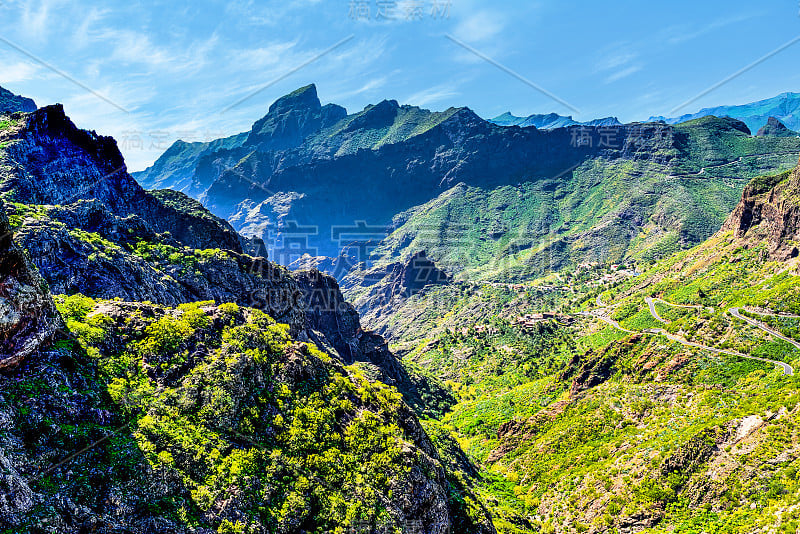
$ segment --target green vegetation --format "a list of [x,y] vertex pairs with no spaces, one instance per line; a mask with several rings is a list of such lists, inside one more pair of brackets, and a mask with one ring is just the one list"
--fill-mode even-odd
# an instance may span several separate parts
[[[264,313],[230,304],[194,303],[170,309],[154,306],[99,303],[80,295],[57,298],[58,306],[72,332],[97,363],[111,399],[130,422],[137,445],[155,473],[177,486],[168,506],[179,518],[198,526],[211,525],[218,532],[284,531],[298,528],[311,532],[340,531],[357,522],[397,529],[393,513],[386,507],[388,495],[414,486],[412,467],[431,473],[440,467],[418,453],[408,431],[401,395],[394,389],[369,380],[354,367],[343,367],[312,345],[291,341],[286,326],[277,324]],[[239,512],[235,520],[220,511],[233,490],[237,494]]]
[[[669,164],[658,164],[653,161],[589,159],[565,176],[491,188],[470,187],[460,184],[428,202],[395,216],[396,230],[374,251],[379,265],[406,258],[422,249],[440,266],[464,280],[521,280],[589,262],[618,263],[632,258],[652,262],[701,243],[717,230],[736,204],[748,180],[770,174],[754,182],[759,189],[776,180],[773,173],[794,167],[800,150],[797,138],[753,138],[731,126],[729,120],[708,117],[676,127],[677,151],[658,146],[651,148],[666,159],[672,158]],[[631,219],[642,219],[641,229],[632,235]]]
[[0,131],[10,129],[19,126],[21,121],[19,119],[8,118],[0,120]]
[[192,249],[185,247],[180,248],[162,243],[158,242],[155,243],[141,240],[131,247],[133,253],[147,261],[154,264],[165,263],[182,266],[187,270],[194,270],[200,263],[212,260],[223,260],[232,258],[229,253],[220,249]]
[[[722,232],[697,247],[651,264],[640,276],[607,278],[604,269],[590,268],[564,272],[538,284],[552,288],[548,292],[534,290],[535,284],[463,284],[431,289],[413,297],[389,319],[380,319],[407,358],[446,382],[458,401],[440,420],[425,422],[444,458],[459,461],[451,445],[456,442],[480,475],[469,477],[467,468],[455,469],[470,482],[489,509],[499,533],[566,532],[617,532],[633,528],[645,532],[705,532],[736,533],[776,527],[778,532],[794,532],[800,520],[797,456],[788,452],[800,445],[797,435],[800,382],[774,365],[695,348],[647,331],[661,328],[687,341],[789,363],[800,370],[800,350],[726,313],[731,306],[800,314],[800,281],[795,264],[769,260],[763,243],[746,244]],[[573,312],[596,308],[599,294],[608,316],[638,334],[629,334],[591,318],[582,318],[567,326],[544,320],[533,329],[515,323],[515,319],[536,310]],[[744,313],[792,337],[799,337],[800,319],[748,313]],[[653,295],[673,304],[699,306],[690,309],[655,301],[656,310],[666,323],[655,320],[644,299]],[[785,176],[756,180],[752,188],[769,187],[787,180]]]

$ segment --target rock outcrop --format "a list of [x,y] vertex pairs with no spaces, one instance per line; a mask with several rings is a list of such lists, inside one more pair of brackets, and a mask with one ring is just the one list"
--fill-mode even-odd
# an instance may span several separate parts
[[793,171],[773,176],[768,176],[755,179],[745,189],[740,202],[728,218],[722,228],[721,232],[732,231],[736,238],[753,245],[763,242],[767,242],[769,254],[772,259],[785,260],[798,256],[800,240],[800,166]]
[[55,335],[64,326],[55,308],[47,285],[30,261],[25,252],[14,243],[9,221],[1,203],[0,205],[0,369],[6,369],[18,365],[21,361],[35,352]]
[[80,200],[97,200],[118,216],[136,215],[145,220],[158,233],[168,232],[186,246],[202,249],[216,246],[238,252],[242,251],[241,238],[228,223],[210,214],[187,196],[176,192],[165,193],[158,196],[148,193],[128,174],[126,165],[114,139],[77,128],[65,114],[62,105],[53,105],[20,116],[9,129],[0,131],[0,140],[6,145],[0,156],[4,169],[0,182],[0,194],[16,202],[31,204],[67,205]]
[[346,110],[340,106],[330,104],[322,106],[317,96],[316,86],[312,84],[301,88],[279,99],[270,106],[268,114],[254,124],[244,145],[256,147],[263,151],[280,150],[297,147],[311,134],[336,123],[347,115]]
[[[113,139],[77,129],[57,105],[20,117],[20,123],[10,135],[13,150],[2,156],[15,169],[0,181],[0,190],[19,203],[15,209],[19,242],[27,250],[52,291],[59,294],[79,293],[93,298],[120,299],[131,302],[149,302],[170,306],[199,301],[229,302],[262,310],[281,323],[289,324],[291,335],[302,341],[312,341],[345,363],[365,362],[375,367],[377,377],[416,398],[415,385],[381,337],[363,330],[358,312],[345,300],[335,279],[315,270],[294,274],[265,258],[242,253],[246,240],[234,232],[228,223],[212,215],[200,203],[172,189],[146,192],[125,172],[125,165]],[[422,284],[421,271],[428,264],[421,261],[419,267],[408,270],[392,289],[409,295]],[[443,273],[435,271],[436,280],[443,279]],[[307,98],[310,93],[303,93],[297,98]]]
[[[412,523],[427,532],[444,534],[471,520],[457,501],[436,449],[403,397],[376,380],[395,385],[411,398],[418,388],[380,336],[362,330],[358,313],[345,301],[334,278],[315,271],[292,274],[286,268],[242,252],[248,242],[195,201],[176,191],[145,192],[129,175],[113,139],[77,129],[57,105],[27,114],[17,114],[2,135],[0,193],[9,200],[10,220],[0,218],[1,316],[0,384],[0,530],[35,532],[164,532],[205,534],[250,526],[252,532],[299,532],[349,527],[341,514],[324,512],[326,495],[341,495],[356,506],[369,494],[374,501],[364,515],[371,528],[401,529]],[[58,298],[74,336],[49,345],[45,343],[62,324],[47,290],[47,281],[57,293],[82,295]],[[249,474],[231,487],[227,476],[257,463],[258,484]],[[43,280],[10,237],[12,228],[43,274]],[[152,403],[155,391],[170,392],[168,409]],[[308,492],[308,482],[323,493],[303,504],[296,497]],[[36,350],[39,356],[20,366],[21,359]],[[487,519],[476,531],[494,533]],[[353,473],[373,464],[372,471],[348,478]],[[366,454],[361,461],[347,452],[352,449]],[[126,424],[146,423],[129,433]],[[120,299],[97,303],[86,297]],[[185,514],[191,514],[193,527],[186,526]]]
[[756,135],[760,137],[770,136],[775,137],[792,137],[800,135],[786,127],[780,120],[774,117],[770,117],[765,125],[759,129]]
[[424,290],[428,286],[445,285],[451,281],[451,277],[426,256],[425,251],[418,251],[406,260],[368,268],[355,268],[342,279],[342,286],[347,294],[352,296],[354,304],[361,317],[369,317],[368,322],[377,321],[382,317],[389,317],[394,310],[410,298]]

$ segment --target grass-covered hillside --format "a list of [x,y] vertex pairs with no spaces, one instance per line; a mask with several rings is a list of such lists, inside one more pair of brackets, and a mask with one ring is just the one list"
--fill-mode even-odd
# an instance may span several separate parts
[[700,243],[717,231],[738,201],[746,184],[756,177],[792,168],[797,161],[798,139],[755,138],[742,131],[740,122],[708,116],[674,127],[674,145],[664,144],[662,158],[671,158],[667,164],[660,163],[656,152],[650,160],[590,159],[562,176],[494,188],[471,187],[461,183],[429,202],[395,216],[394,230],[373,253],[381,264],[425,250],[438,265],[462,279],[523,279],[587,262],[618,263],[628,259],[655,260]]
[[[408,365],[422,368],[444,381],[459,401],[438,420],[425,423],[433,435],[454,439],[478,471],[472,482],[489,507],[498,532],[677,532],[686,533],[795,532],[800,522],[796,471],[800,466],[800,439],[797,432],[800,359],[800,259],[777,254],[765,236],[776,236],[774,222],[795,220],[767,214],[740,232],[741,205],[722,230],[700,245],[644,267],[644,273],[616,273],[600,266],[524,284],[464,284],[427,288],[381,323]],[[796,203],[794,173],[754,180],[742,203],[759,212],[750,199],[768,200],[790,214]],[[536,312],[560,312],[554,319],[541,318]],[[443,456],[456,458],[441,438]]]

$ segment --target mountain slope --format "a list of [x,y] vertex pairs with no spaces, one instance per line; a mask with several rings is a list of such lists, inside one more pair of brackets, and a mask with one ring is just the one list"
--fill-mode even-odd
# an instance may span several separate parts
[[[656,259],[711,237],[737,202],[744,179],[777,167],[786,167],[796,158],[793,149],[780,156],[783,146],[790,147],[796,140],[764,143],[749,136],[743,124],[724,119],[706,118],[669,128],[672,142],[652,145],[654,161],[596,159],[580,165],[571,172],[570,179],[543,179],[490,189],[459,184],[433,200],[396,216],[389,236],[376,245],[372,254],[377,268],[424,250],[438,265],[461,279],[493,279],[510,278],[519,280],[587,262],[620,263],[634,259]],[[669,162],[665,165],[657,163],[659,153]]]
[[796,404],[797,378],[772,362],[800,370],[800,351],[794,345],[736,317],[732,311],[738,309],[753,322],[766,324],[800,346],[800,293],[799,258],[782,252],[793,249],[799,224],[793,215],[800,203],[797,171],[752,180],[722,229],[700,245],[657,262],[642,273],[610,273],[607,268],[587,266],[539,280],[512,284],[463,282],[429,287],[410,297],[394,314],[377,320],[408,363],[424,367],[452,388],[459,402],[438,421],[442,432],[451,432],[482,474],[475,489],[486,498],[500,533],[552,532],[753,532],[762,529],[793,530],[798,520],[796,468],[800,462]]
[[[7,268],[4,292],[7,373],[0,376],[0,461],[4,467],[3,494],[14,497],[0,501],[0,530],[35,532],[82,531],[99,528],[135,532],[319,531],[354,527],[403,529],[409,524],[442,534],[455,531],[494,532],[490,520],[469,488],[444,464],[407,402],[424,412],[439,394],[435,380],[410,373],[389,350],[382,337],[362,329],[358,314],[344,299],[335,280],[316,271],[293,272],[242,250],[248,242],[197,202],[176,191],[145,191],[129,176],[113,139],[77,129],[57,105],[14,117],[0,133],[0,190],[8,202],[9,228],[34,260],[26,264],[21,249],[2,250]],[[52,344],[45,343],[58,323],[45,282],[62,295],[55,297],[67,326]],[[32,263],[40,268],[43,280],[34,276]]]
[[0,87],[0,114],[6,114],[6,115],[17,112],[30,112],[34,111],[38,108],[32,99],[17,95],[4,88]]
[[774,117],[770,117],[765,125],[758,130],[757,136],[765,136],[788,137],[800,135],[796,132],[790,130],[782,123]]
[[[501,127],[481,119],[465,107],[436,113],[387,100],[325,126],[315,88],[307,87],[279,100],[249,135],[258,140],[266,128],[266,140],[207,154],[196,164],[194,181],[206,190],[199,198],[212,212],[230,221],[240,232],[263,239],[273,260],[289,266],[304,255],[338,257],[347,248],[356,262],[375,260],[369,256],[379,241],[378,264],[402,261],[422,249],[451,273],[468,271],[486,262],[505,262],[489,271],[497,276],[522,276],[589,261],[617,262],[633,256],[660,257],[700,242],[716,230],[733,207],[747,179],[792,167],[800,151],[798,138],[751,137],[749,128],[739,121],[707,117],[676,126],[653,124],[573,126],[551,130]],[[465,224],[474,230],[466,238],[471,249],[465,261],[448,258],[456,251],[437,241]],[[484,198],[487,205],[475,221],[463,207],[468,199]],[[416,243],[404,250],[421,226],[430,227],[435,242]],[[447,215],[430,213],[434,206]]]
[[131,174],[145,189],[159,189],[168,188],[177,190],[196,197],[202,193],[203,189],[196,186],[194,173],[199,161],[205,157],[220,150],[227,150],[240,147],[247,140],[247,133],[207,142],[191,142],[177,141],[166,150],[152,166],[143,171]]

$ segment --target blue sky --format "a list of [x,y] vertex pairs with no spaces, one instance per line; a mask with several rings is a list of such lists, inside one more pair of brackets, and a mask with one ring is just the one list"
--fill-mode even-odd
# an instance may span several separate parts
[[[176,137],[203,140],[247,130],[275,98],[307,83],[316,83],[322,103],[337,102],[352,112],[386,98],[433,109],[467,105],[486,118],[508,111],[518,115],[551,112],[573,115],[578,121],[614,114],[624,121],[643,120],[652,115],[677,115],[713,105],[744,103],[800,89],[800,42],[786,49],[677,112],[672,109],[800,35],[800,6],[797,0],[644,2],[629,0],[607,2],[432,0],[300,0],[293,2],[231,0],[88,2],[72,0],[0,0],[0,85],[35,99],[39,105],[60,102],[79,126],[117,137],[132,171],[150,164]],[[268,85],[266,89],[231,108],[237,102]]]

